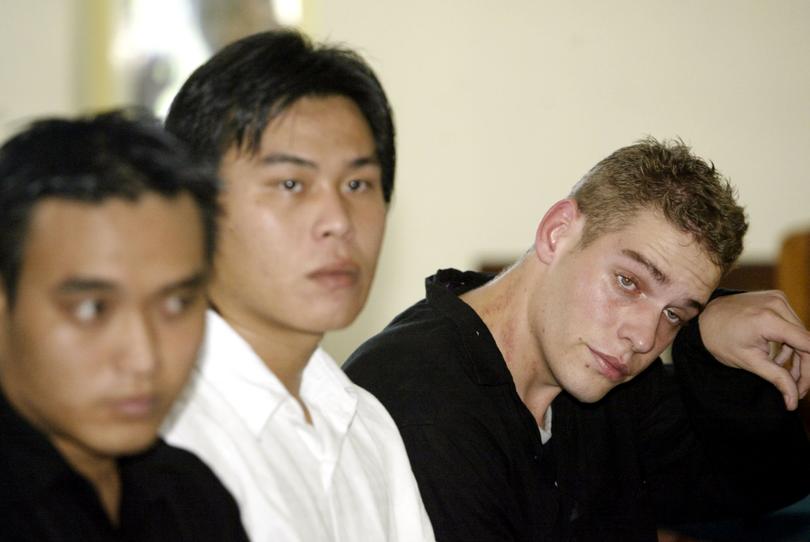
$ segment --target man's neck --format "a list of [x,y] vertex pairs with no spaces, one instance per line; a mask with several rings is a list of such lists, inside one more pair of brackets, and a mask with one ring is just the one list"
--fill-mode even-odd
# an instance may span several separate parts
[[545,414],[554,398],[560,393],[561,389],[549,372],[544,357],[528,316],[530,291],[526,286],[537,280],[532,255],[528,254],[514,266],[493,280],[480,287],[465,293],[459,297],[474,310],[486,325],[493,337],[512,376],[518,395],[537,421],[538,425],[543,425]]
[[71,441],[52,437],[51,441],[69,465],[92,484],[98,496],[104,510],[113,525],[118,525],[119,521],[121,494],[122,490],[120,474],[116,458],[98,455]]
[[[265,319],[258,315],[249,313],[236,307],[224,300],[212,295],[212,304],[221,317],[244,339],[272,373],[277,377],[293,397],[300,401],[300,391],[303,373],[309,360],[322,338],[324,333],[313,333],[291,328],[273,320]],[[307,418],[309,414],[304,407]]]
[[26,407],[26,402],[16,400],[15,394],[3,386],[3,393],[11,406],[17,413],[21,417],[35,429],[45,435],[66,462],[79,474],[89,481],[94,488],[106,514],[112,524],[117,525],[119,520],[119,512],[121,497],[121,482],[117,459],[111,456],[99,454],[70,438],[60,436],[47,430],[47,424],[32,410]]

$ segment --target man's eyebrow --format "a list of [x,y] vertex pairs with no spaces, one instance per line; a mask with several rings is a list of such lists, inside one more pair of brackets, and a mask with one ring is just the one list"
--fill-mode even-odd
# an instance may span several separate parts
[[351,169],[356,169],[361,168],[367,166],[374,166],[379,167],[380,163],[376,156],[372,155],[358,158],[351,161],[349,165]]
[[638,252],[630,249],[623,249],[621,253],[644,266],[658,283],[664,285],[670,283],[670,278],[665,274],[654,264]]
[[187,277],[174,282],[167,285],[160,291],[165,294],[177,290],[183,290],[187,289],[192,290],[200,288],[206,284],[208,277],[208,272],[200,270]]
[[[622,253],[644,266],[651,274],[658,284],[666,285],[670,282],[670,278],[665,274],[656,266],[641,254],[635,251],[628,249],[623,249]],[[695,299],[687,299],[685,302],[686,305],[695,309],[699,312],[703,311],[704,305]]]
[[[261,157],[261,162],[266,165],[283,164],[289,164],[317,169],[318,165],[316,162],[294,155],[286,153],[271,153]],[[352,169],[356,169],[368,166],[378,166],[381,164],[375,155],[357,157],[348,163],[348,167]]]
[[313,168],[317,168],[317,164],[310,160],[305,159],[301,157],[285,153],[271,153],[261,157],[261,162],[268,165],[279,164],[290,164]]
[[[76,294],[91,292],[106,293],[115,291],[119,287],[113,282],[105,279],[87,278],[78,277],[69,279],[59,284],[55,290],[57,294],[65,295]],[[171,291],[185,289],[195,289],[204,286],[207,281],[208,275],[206,271],[199,270],[188,276],[180,279],[161,288],[161,293],[167,293]]]
[[54,291],[59,294],[72,294],[90,292],[110,292],[117,289],[116,284],[111,281],[102,279],[77,277],[68,279],[59,284]]

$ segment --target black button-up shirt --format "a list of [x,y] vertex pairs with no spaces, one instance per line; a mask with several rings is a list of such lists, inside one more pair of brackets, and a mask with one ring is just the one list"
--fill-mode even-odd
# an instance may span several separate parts
[[388,327],[357,350],[344,366],[350,378],[379,397],[398,425],[438,541],[534,541],[655,542],[657,525],[761,512],[801,498],[810,488],[810,449],[797,416],[785,411],[778,390],[758,377],[717,364],[703,347],[696,321],[681,333],[673,355],[682,360],[677,379],[659,362],[594,404],[583,404],[564,392],[553,401],[552,439],[542,445],[537,423],[518,395],[507,365],[482,319],[456,295],[486,283],[488,276],[445,269],[427,280],[427,298],[400,314]]
[[114,526],[106,514],[95,490],[90,482],[73,470],[46,437],[21,418],[0,393],[0,540],[5,542],[20,541],[80,541],[84,542],[119,541],[145,542],[156,541],[220,542],[247,541],[235,501],[211,471],[196,456],[160,441],[145,453],[119,460],[122,489],[119,526]]

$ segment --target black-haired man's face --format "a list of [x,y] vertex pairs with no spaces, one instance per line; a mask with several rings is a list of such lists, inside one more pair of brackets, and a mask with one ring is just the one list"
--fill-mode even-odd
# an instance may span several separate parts
[[11,404],[33,425],[43,432],[69,460],[81,461],[87,458],[107,458],[140,451],[155,441],[158,427],[185,381],[195,359],[204,328],[206,263],[200,214],[190,195],[169,199],[147,193],[135,202],[113,199],[94,204],[58,199],[47,199],[34,206],[28,230],[14,306],[0,297],[0,383]]
[[220,169],[225,188],[221,198],[224,213],[215,262],[215,270],[211,293],[214,304],[230,321],[252,327],[316,335],[345,326],[352,322],[364,304],[372,281],[384,232],[386,209],[382,194],[381,173],[370,128],[357,106],[344,97],[301,98],[268,124],[264,132],[259,150],[255,155],[231,149],[224,157]]

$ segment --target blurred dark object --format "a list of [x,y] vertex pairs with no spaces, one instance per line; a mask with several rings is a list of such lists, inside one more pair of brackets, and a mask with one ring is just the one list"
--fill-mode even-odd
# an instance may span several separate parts
[[172,67],[168,57],[155,54],[142,59],[134,69],[133,98],[135,103],[146,108],[151,111],[155,111],[161,94],[171,82]]
[[213,53],[226,45],[245,36],[279,27],[272,6],[272,2],[268,0],[191,0],[193,11],[198,20],[203,37]]
[[[659,534],[659,542],[669,541],[730,542],[806,542],[810,541],[810,495],[804,499],[793,505],[763,517],[739,519],[697,525],[681,526],[671,530],[662,530],[663,538]],[[666,536],[680,536],[686,538],[666,538]]]

